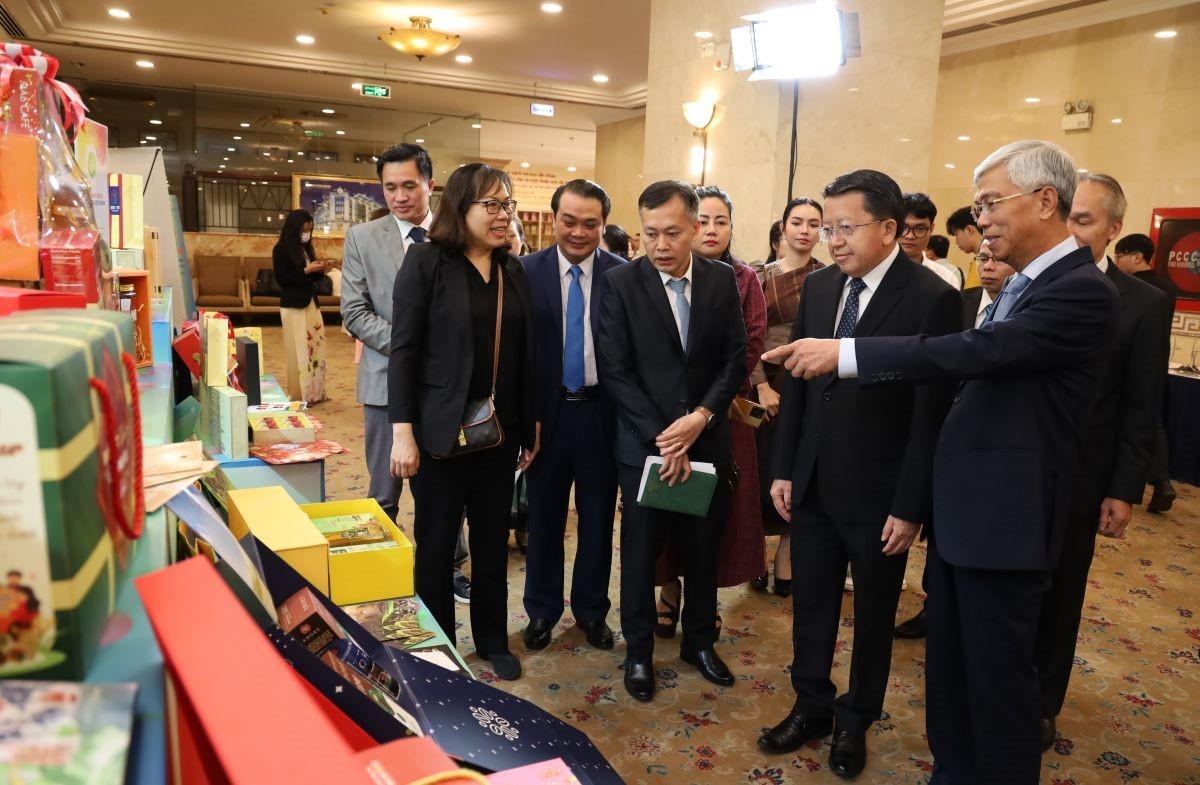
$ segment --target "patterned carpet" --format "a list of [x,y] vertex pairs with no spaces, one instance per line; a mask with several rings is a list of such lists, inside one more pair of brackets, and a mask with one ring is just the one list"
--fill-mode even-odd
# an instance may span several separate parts
[[[585,731],[629,783],[782,785],[786,783],[838,783],[827,767],[828,740],[787,756],[767,756],[756,750],[755,738],[785,715],[794,700],[789,681],[791,601],[757,594],[744,587],[719,592],[725,628],[718,649],[739,678],[734,688],[715,688],[678,659],[678,639],[657,642],[655,660],[660,690],[650,705],[629,698],[621,685],[622,642],[610,653],[589,647],[567,612],[549,649],[526,654],[520,634],[526,620],[520,601],[525,563],[514,545],[510,557],[510,643],[526,670],[519,682],[499,682],[473,653],[465,612],[456,633],[462,652],[477,675],[536,703]],[[1060,739],[1044,757],[1042,785],[1081,785],[1136,782],[1140,785],[1200,785],[1200,558],[1200,491],[1179,485],[1179,500],[1168,515],[1151,515],[1137,507],[1126,541],[1099,540],[1070,693],[1058,724]],[[885,719],[871,729],[867,770],[855,781],[866,784],[927,782],[932,760],[924,736],[924,647],[921,641],[896,641]],[[354,398],[353,342],[335,325],[328,325],[329,401],[314,408],[327,435],[354,451],[327,463],[327,491],[332,500],[365,496],[367,477],[362,457],[362,419]],[[920,606],[919,581],[925,553],[917,546],[907,565],[911,589],[903,593],[898,618],[909,618]],[[847,600],[842,623],[847,633],[837,646],[834,681],[844,688],[852,645],[852,607]],[[281,377],[282,339],[278,326],[265,331],[267,371]],[[412,517],[408,491],[401,502],[401,524]],[[619,570],[614,569],[610,597],[618,597]],[[573,533],[568,529],[568,559],[574,551]],[[615,605],[608,622],[616,629],[619,624]]]

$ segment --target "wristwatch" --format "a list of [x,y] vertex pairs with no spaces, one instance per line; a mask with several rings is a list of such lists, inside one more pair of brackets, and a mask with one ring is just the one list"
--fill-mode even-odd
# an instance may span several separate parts
[[708,408],[701,405],[693,409],[693,413],[699,413],[706,418],[705,430],[709,430],[713,428],[715,424],[715,413],[708,409]]

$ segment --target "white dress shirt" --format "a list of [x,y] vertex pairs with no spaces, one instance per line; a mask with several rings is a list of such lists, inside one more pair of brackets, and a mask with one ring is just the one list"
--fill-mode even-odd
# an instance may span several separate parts
[[[1078,249],[1078,244],[1072,236],[1068,236],[1065,240],[1037,257],[1020,272],[1032,281],[1039,275],[1055,263],[1070,253]],[[854,344],[854,339],[841,339],[839,343],[838,364],[838,375],[842,378],[857,378],[858,372],[856,354]],[[1022,295],[1027,293],[1030,287],[1028,285]]]
[[[859,295],[858,319],[860,319],[865,312],[873,294],[877,289],[888,271],[899,255],[900,250],[899,245],[895,245],[891,253],[880,264],[860,278],[866,286]],[[852,279],[848,277],[844,284],[839,304],[834,321],[834,329],[835,333],[845,307]],[[841,376],[842,364],[840,351],[839,356],[839,375]],[[852,357],[854,363],[852,367],[856,368],[856,360]],[[843,339],[842,347],[847,344]],[[853,344],[852,340],[848,343]]]
[[985,288],[981,293],[980,301],[977,310],[974,326],[979,327],[984,320],[986,315],[988,306],[994,302],[990,293]]
[[1102,273],[1107,274],[1109,266],[1109,260],[1107,255],[1097,262],[1097,266]]
[[687,338],[682,335],[681,325],[676,304],[677,294],[666,284],[672,280],[688,280],[688,285],[684,287],[684,297],[690,308],[692,301],[692,293],[694,285],[691,279],[693,264],[689,258],[688,267],[682,275],[675,278],[663,272],[659,271],[671,308],[673,318],[684,342]]
[[[598,380],[590,314],[592,284],[595,266],[595,252],[578,265],[581,271],[580,282],[584,299],[584,386],[592,386],[598,384]],[[572,281],[570,271],[572,264],[567,259],[560,248],[556,246],[559,264],[561,297],[563,317],[563,332],[564,352],[567,327],[566,323],[569,291]]]
[[954,268],[940,261],[932,261],[927,259],[922,262],[922,265],[937,275],[957,290],[961,290],[962,282],[956,268]]
[[400,219],[393,213],[392,215],[400,231],[403,240],[402,257],[406,253],[413,241],[409,236],[412,229],[419,225],[427,234],[432,222],[432,213],[430,210],[420,224],[416,224]]

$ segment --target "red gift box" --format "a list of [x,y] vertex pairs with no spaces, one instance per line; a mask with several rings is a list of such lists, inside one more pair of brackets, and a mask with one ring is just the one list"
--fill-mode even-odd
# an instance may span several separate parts
[[97,249],[100,233],[92,228],[56,229],[43,237],[41,251],[42,273],[46,288],[53,291],[83,295],[89,303],[99,302],[100,297]]
[[59,308],[75,308],[82,309],[86,307],[86,299],[82,295],[12,287],[0,287],[0,316],[23,311]]
[[38,95],[38,74],[32,69],[17,67],[0,54],[0,160],[3,164],[0,168],[0,278],[34,281],[39,279],[38,258],[38,133],[40,126]]

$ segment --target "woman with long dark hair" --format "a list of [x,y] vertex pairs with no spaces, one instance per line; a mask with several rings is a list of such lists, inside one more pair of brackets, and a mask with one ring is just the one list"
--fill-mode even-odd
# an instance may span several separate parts
[[[534,415],[533,330],[528,284],[521,264],[508,250],[507,232],[516,207],[507,173],[476,162],[456,169],[447,180],[440,205],[429,231],[429,242],[410,246],[394,285],[389,370],[389,417],[393,425],[392,474],[410,480],[415,502],[416,590],[446,634],[455,640],[455,610],[452,583],[452,562],[462,516],[466,512],[472,568],[470,619],[476,650],[502,679],[517,679],[521,673],[520,663],[508,648],[507,538],[515,469],[527,467],[538,451],[538,425]],[[468,429],[469,421],[487,424]]]
[[292,210],[286,217],[272,254],[274,274],[281,289],[280,308],[286,363],[285,388],[290,400],[314,403],[325,400],[325,333],[323,319],[318,307],[316,283],[330,268],[333,262],[317,260],[312,242],[313,216],[305,210]]

